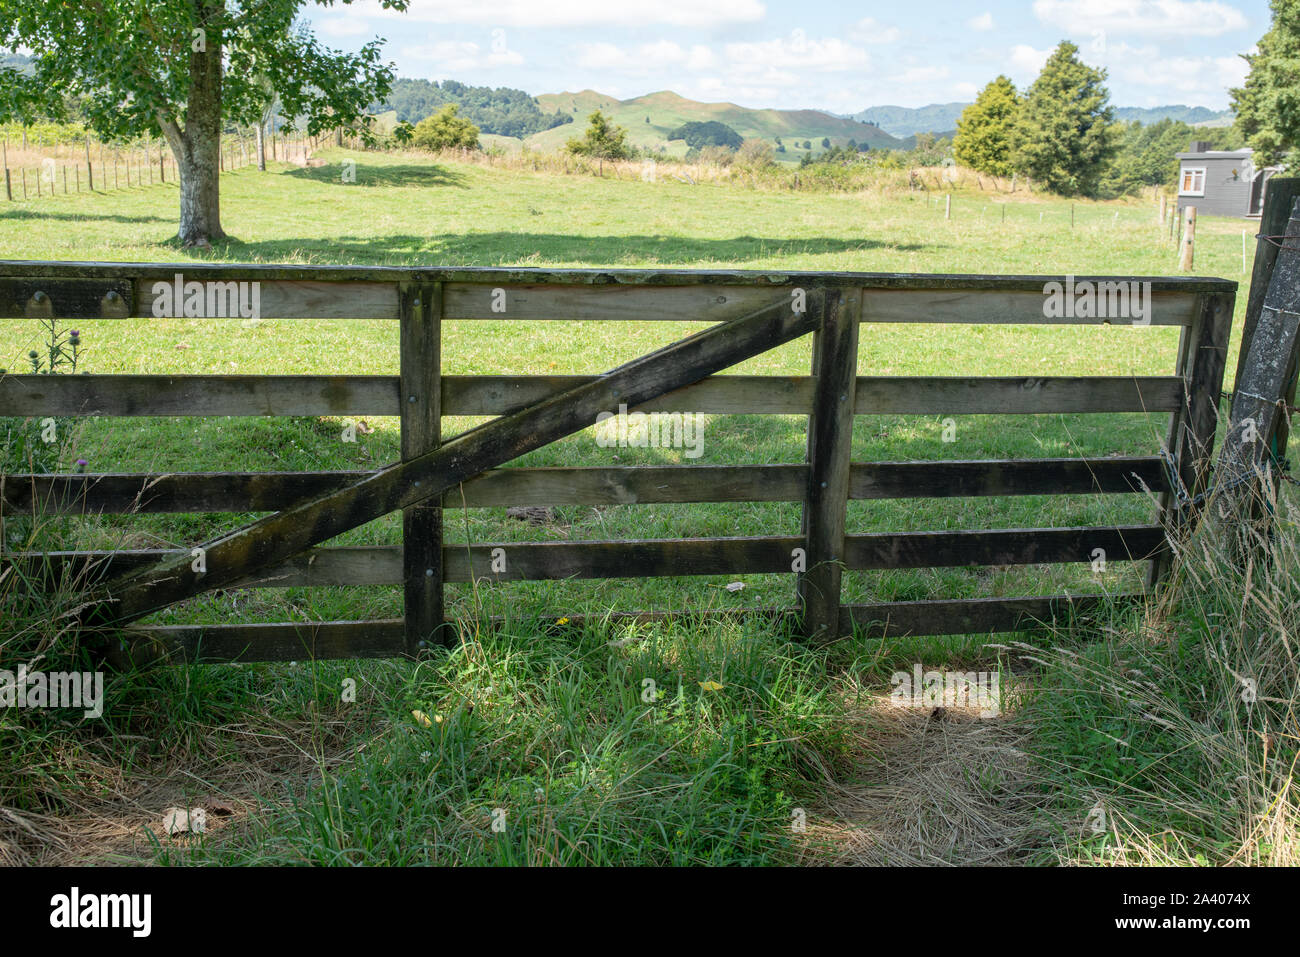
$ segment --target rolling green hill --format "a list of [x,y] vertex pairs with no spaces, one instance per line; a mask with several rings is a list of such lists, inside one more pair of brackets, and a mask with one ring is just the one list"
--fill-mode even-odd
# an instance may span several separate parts
[[814,110],[749,109],[730,103],[707,103],[690,100],[668,90],[624,100],[590,90],[539,95],[536,99],[542,111],[573,114],[575,123],[535,134],[525,140],[530,147],[546,150],[562,148],[569,138],[580,135],[586,126],[586,117],[597,108],[629,131],[628,140],[637,147],[655,149],[664,146],[668,154],[678,156],[686,152],[685,142],[667,140],[670,133],[688,122],[722,122],[746,138],[760,138],[771,142],[780,137],[788,150],[777,159],[795,162],[807,151],[794,145],[811,141],[813,154],[822,152],[822,139],[829,139],[834,146],[844,146],[851,139],[875,149],[899,148],[901,142],[878,128],[857,121]]

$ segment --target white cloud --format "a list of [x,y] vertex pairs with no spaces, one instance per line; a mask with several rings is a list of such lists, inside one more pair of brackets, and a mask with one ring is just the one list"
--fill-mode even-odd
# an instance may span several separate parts
[[972,30],[983,32],[994,30],[995,25],[994,19],[991,12],[987,11],[966,21],[967,27]]
[[708,47],[698,44],[687,49],[671,41],[657,41],[630,48],[624,48],[608,42],[591,43],[582,45],[576,62],[580,66],[588,69],[643,73],[669,68],[679,68],[691,71],[707,70],[717,66],[717,57]]
[[346,15],[335,15],[323,18],[317,21],[315,25],[319,33],[327,37],[342,38],[353,38],[372,34],[376,31],[362,19]]
[[958,82],[953,85],[953,89],[958,98],[965,100],[972,100],[976,98],[980,89],[975,83],[967,82]]
[[437,72],[448,73],[503,66],[519,66],[525,61],[521,54],[511,50],[482,51],[477,43],[458,41],[441,41],[431,44],[406,46],[400,49],[401,56],[430,61]]
[[1161,57],[1148,47],[1135,50],[1122,48],[1110,62],[1109,68],[1113,78],[1135,86],[1156,88],[1167,103],[1174,93],[1203,102],[1224,102],[1227,88],[1239,86],[1244,82],[1248,67],[1244,60],[1236,56],[1173,56]]
[[866,68],[871,60],[864,50],[850,45],[837,38],[807,39],[798,35],[790,39],[780,38],[768,41],[741,43],[729,43],[724,46],[725,57],[732,69],[743,71],[763,68],[782,67],[801,71],[832,72]]
[[1008,56],[1008,60],[1014,72],[1022,76],[1031,74],[1035,76],[1040,72],[1053,51],[1049,49],[1039,50],[1027,44],[1018,44],[1012,48]]
[[712,27],[724,24],[759,22],[766,16],[766,6],[759,0],[657,0],[636,3],[605,0],[472,0],[413,0],[409,9],[403,13],[383,9],[377,0],[365,0],[352,6],[355,15],[384,17],[417,22],[473,24],[494,27],[644,26],[659,24],[688,27]]
[[896,27],[884,25],[870,16],[857,21],[850,34],[851,38],[856,42],[868,44],[892,44],[898,42],[902,35],[900,30]]
[[1180,36],[1217,36],[1247,27],[1247,20],[1241,12],[1228,4],[1214,0],[1034,0],[1033,13],[1043,23],[1062,28],[1072,33],[1090,33],[1097,31],[1120,33]]

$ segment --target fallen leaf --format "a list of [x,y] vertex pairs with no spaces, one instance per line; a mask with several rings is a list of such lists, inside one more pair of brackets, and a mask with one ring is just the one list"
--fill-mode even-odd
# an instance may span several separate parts
[[737,592],[742,590],[745,586],[743,582],[737,581],[726,584],[725,588],[730,592]]
[[724,686],[716,681],[711,680],[703,682],[699,682],[699,686],[706,691],[718,691],[723,690]]
[[429,716],[424,712],[420,710],[413,710],[411,713],[417,723],[424,727],[431,727],[433,723]]

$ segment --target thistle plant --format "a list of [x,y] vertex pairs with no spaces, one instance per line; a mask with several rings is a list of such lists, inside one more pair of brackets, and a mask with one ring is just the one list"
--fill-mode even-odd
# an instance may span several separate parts
[[[58,471],[64,453],[71,445],[71,420],[51,417],[23,418],[0,418],[0,472],[21,472],[48,473]],[[31,375],[72,374],[77,372],[83,348],[80,330],[62,328],[58,319],[41,319],[44,343],[41,350],[31,349],[27,355]],[[8,375],[7,370],[0,368],[0,376]]]

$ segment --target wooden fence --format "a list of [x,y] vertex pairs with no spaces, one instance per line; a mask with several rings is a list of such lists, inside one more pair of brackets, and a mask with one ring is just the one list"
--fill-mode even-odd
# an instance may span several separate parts
[[[1219,279],[1150,278],[1150,325],[1182,327],[1180,346],[1169,375],[1149,377],[858,377],[859,323],[1146,324],[1129,319],[1047,317],[1045,287],[1063,277],[665,271],[37,263],[0,263],[0,318],[117,318],[154,315],[155,293],[180,275],[210,291],[230,282],[257,282],[262,318],[389,319],[399,322],[400,376],[12,375],[0,377],[0,416],[400,415],[401,461],[370,472],[4,475],[0,504],[7,513],[273,512],[204,546],[205,567],[196,571],[190,549],[24,556],[22,560],[94,566],[102,582],[82,616],[87,628],[123,628],[133,657],[172,655],[205,660],[274,660],[414,654],[430,642],[453,640],[454,629],[444,624],[443,585],[472,580],[542,580],[792,572],[803,549],[792,608],[753,610],[795,617],[810,638],[1007,631],[1090,608],[1099,598],[1060,595],[842,605],[843,570],[1088,562],[1099,547],[1114,561],[1149,561],[1152,584],[1162,575],[1168,540],[1187,520],[1161,455],[1074,459],[853,463],[850,448],[854,417],[878,414],[1003,414],[1168,412],[1168,449],[1179,481],[1192,496],[1206,487],[1236,285]],[[508,573],[491,572],[493,544],[443,545],[441,507],[791,501],[804,504],[799,536],[508,544]],[[644,411],[808,415],[808,455],[804,464],[547,468],[502,467],[522,454],[590,426],[621,404]],[[474,319],[710,322],[710,328],[599,376],[441,375],[441,323]],[[1161,514],[1150,525],[856,534],[845,528],[848,499],[1132,493],[1161,493]],[[135,620],[198,593],[219,588],[403,584],[405,618],[362,622],[141,626]],[[804,335],[815,337],[808,376],[717,375],[724,369]],[[398,509],[403,513],[403,547],[319,547],[334,536]],[[439,426],[444,416],[498,417],[443,443]],[[1131,277],[1080,277],[1075,283],[1132,282]]]

